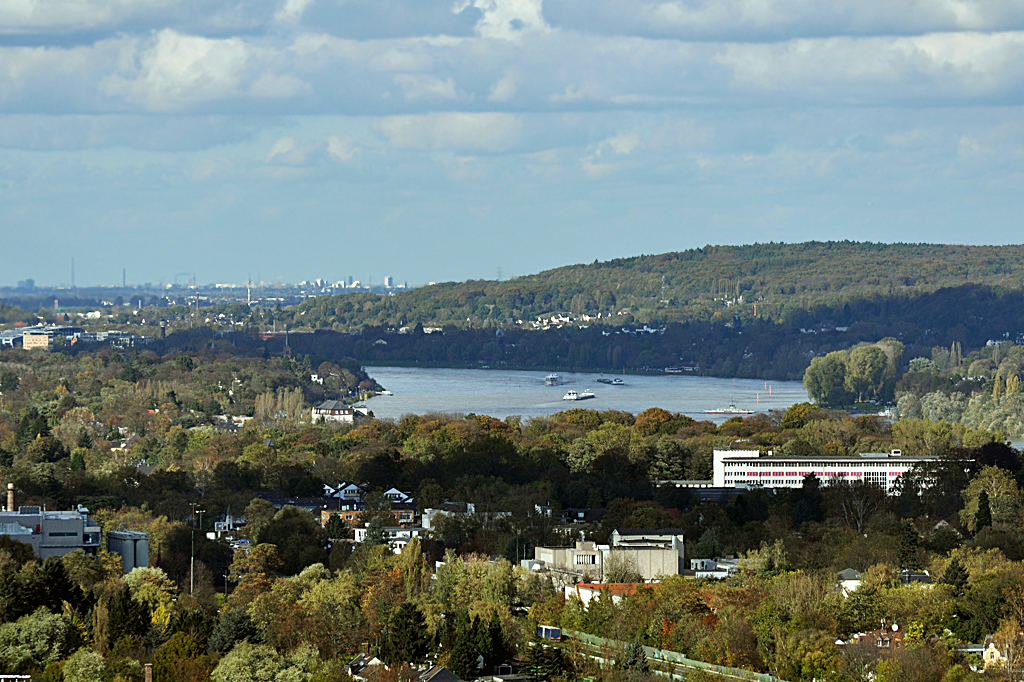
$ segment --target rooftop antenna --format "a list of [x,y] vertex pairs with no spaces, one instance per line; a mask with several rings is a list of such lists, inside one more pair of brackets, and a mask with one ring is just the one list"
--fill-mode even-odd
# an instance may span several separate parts
[[75,260],[72,256],[71,263],[71,282],[72,288],[75,288]]
[[126,268],[122,268],[122,288],[126,288]]
[[497,269],[497,281],[501,281],[502,279],[502,268],[499,266]]

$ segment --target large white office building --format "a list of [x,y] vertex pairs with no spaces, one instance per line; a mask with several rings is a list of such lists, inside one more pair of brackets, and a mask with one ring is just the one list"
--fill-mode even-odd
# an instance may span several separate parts
[[788,457],[775,454],[771,451],[763,453],[757,450],[716,450],[713,454],[713,485],[718,487],[781,488],[800,488],[806,475],[814,475],[824,486],[833,480],[861,481],[878,485],[890,492],[899,478],[919,463],[935,459],[925,456],[907,456],[896,450],[886,453],[865,453],[849,456],[811,457]]

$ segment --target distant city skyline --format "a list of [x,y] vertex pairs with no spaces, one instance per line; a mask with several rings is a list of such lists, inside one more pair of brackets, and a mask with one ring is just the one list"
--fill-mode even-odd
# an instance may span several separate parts
[[248,0],[227,4],[210,0],[52,0],[5,4],[0,14],[0,286],[31,278],[47,283],[70,282],[70,261],[76,259],[76,285],[117,284],[125,267],[133,281],[170,281],[176,274],[196,272],[203,281],[239,282],[259,270],[265,280],[299,281],[313,274],[398,273],[411,284],[529,274],[568,264],[722,244],[820,239],[995,244],[1019,241],[1024,147],[1024,3],[893,0],[354,0]]

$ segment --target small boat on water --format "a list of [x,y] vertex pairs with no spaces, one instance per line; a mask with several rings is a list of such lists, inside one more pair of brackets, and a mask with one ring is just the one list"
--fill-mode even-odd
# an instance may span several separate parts
[[557,373],[553,373],[545,376],[545,384],[548,386],[556,386],[561,384],[561,377]]
[[754,411],[741,408],[738,408],[734,403],[730,403],[728,407],[723,407],[702,411],[706,414],[721,415],[747,415],[754,414]]
[[595,381],[605,384],[610,385],[613,383],[613,380],[608,378],[599,378]]
[[385,389],[379,393],[379,395],[386,396],[392,396],[394,395],[392,391]]
[[595,398],[595,394],[589,390],[585,390],[581,392],[578,392],[574,390],[570,390],[563,396],[563,400],[568,401],[575,401]]
[[624,385],[624,381],[620,378],[615,378],[610,381],[610,385],[616,386],[620,386]]

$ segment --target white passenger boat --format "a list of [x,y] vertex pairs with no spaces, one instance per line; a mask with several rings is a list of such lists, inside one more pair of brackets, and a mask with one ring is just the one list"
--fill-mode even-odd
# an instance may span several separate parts
[[589,390],[585,390],[581,392],[578,392],[574,390],[570,390],[563,396],[563,400],[568,401],[575,401],[595,398],[595,394]]
[[561,377],[557,373],[553,373],[545,376],[545,384],[549,386],[556,386],[561,384]]

